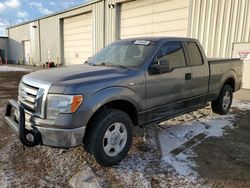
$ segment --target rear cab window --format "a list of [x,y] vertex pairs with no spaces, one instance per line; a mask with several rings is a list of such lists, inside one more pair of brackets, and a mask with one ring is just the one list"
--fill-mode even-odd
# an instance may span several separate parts
[[200,50],[198,46],[195,42],[187,42],[187,48],[189,56],[190,64],[192,66],[199,66],[204,64],[202,56]]

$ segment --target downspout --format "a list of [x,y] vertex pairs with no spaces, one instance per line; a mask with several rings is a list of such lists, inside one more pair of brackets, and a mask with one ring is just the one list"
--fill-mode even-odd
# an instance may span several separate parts
[[7,43],[7,63],[9,59],[11,62],[10,53],[10,42],[9,29],[7,29],[7,34],[8,32],[7,36],[8,34]]
[[40,20],[38,20],[38,33],[39,47],[39,59],[40,63],[42,63],[41,60],[41,40],[40,27]]
[[102,48],[104,48],[106,44],[106,0],[103,0],[103,10],[104,8],[103,12],[104,16],[103,14],[103,44]]

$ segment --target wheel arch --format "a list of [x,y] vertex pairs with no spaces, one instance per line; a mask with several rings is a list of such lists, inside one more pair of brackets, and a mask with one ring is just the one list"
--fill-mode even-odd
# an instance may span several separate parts
[[84,119],[84,123],[86,126],[85,134],[88,134],[88,130],[90,130],[91,125],[96,116],[98,115],[100,111],[107,109],[117,109],[122,111],[128,114],[128,115],[131,119],[134,126],[140,125],[139,124],[139,112],[141,108],[143,105],[143,101],[136,93],[129,89],[124,87],[110,87],[94,94],[87,100],[85,106],[87,110],[88,113],[86,115]]
[[226,74],[223,76],[221,84],[220,89],[222,89],[222,87],[226,84],[231,86],[233,90],[234,93],[236,89],[236,82],[237,78],[236,80],[237,77],[235,71],[231,69],[231,70],[228,71],[227,74]]
[[228,78],[224,83],[224,85],[228,85],[232,87],[233,91],[235,91],[235,79],[232,77]]
[[101,110],[110,109],[108,108],[116,109],[120,110],[128,114],[132,121],[134,125],[138,125],[139,124],[138,119],[138,111],[133,103],[127,100],[123,99],[114,99],[116,100],[109,101],[105,103],[101,106],[94,112],[93,113],[89,120],[87,124],[87,128],[90,123]]

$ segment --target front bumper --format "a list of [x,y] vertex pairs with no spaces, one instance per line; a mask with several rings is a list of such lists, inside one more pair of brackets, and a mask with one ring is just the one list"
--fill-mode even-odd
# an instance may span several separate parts
[[[25,125],[25,113],[24,108],[15,101],[14,100],[10,100],[7,105],[6,110],[5,116],[5,120],[7,124],[15,133],[19,138],[24,145],[31,147],[39,144],[44,145],[55,147],[66,148],[78,146],[82,144],[83,139],[85,131],[85,126],[79,128],[69,129],[60,129],[48,127],[43,127],[35,125],[31,117],[31,128],[27,129]],[[13,110],[17,111],[18,118],[18,122],[15,118],[14,115]]]

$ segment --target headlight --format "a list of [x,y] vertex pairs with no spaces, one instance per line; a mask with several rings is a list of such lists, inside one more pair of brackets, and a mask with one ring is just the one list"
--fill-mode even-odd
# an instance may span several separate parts
[[55,119],[56,116],[60,113],[72,113],[76,112],[76,111],[83,101],[83,96],[81,95],[65,95],[49,94],[47,100],[47,118],[50,119]]

